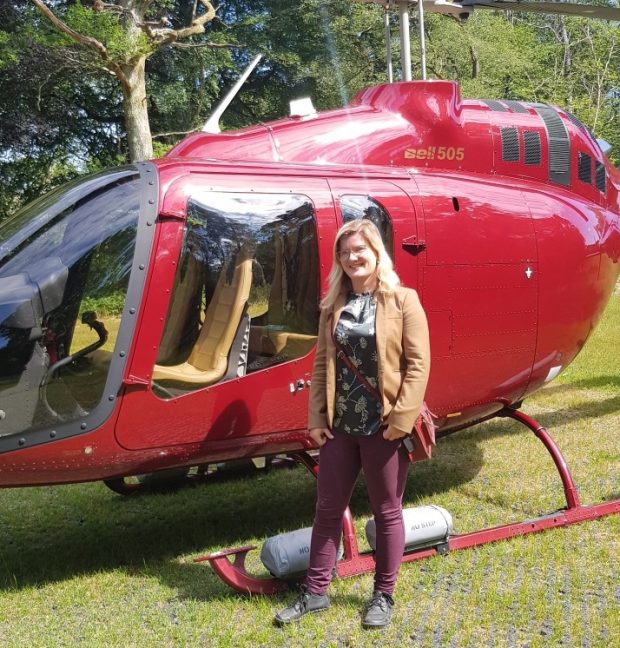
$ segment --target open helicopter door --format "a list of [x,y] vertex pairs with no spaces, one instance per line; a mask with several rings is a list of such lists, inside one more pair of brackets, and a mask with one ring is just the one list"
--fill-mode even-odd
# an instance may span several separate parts
[[127,448],[140,449],[199,443],[209,462],[285,451],[288,440],[277,432],[289,432],[291,449],[299,448],[300,433],[306,426],[308,388],[318,327],[320,282],[326,282],[336,221],[327,182],[323,179],[265,174],[245,174],[228,167],[209,169],[210,173],[192,172],[173,182],[165,194],[159,218],[159,241],[138,338],[139,349],[134,353],[128,388],[116,428],[118,441]]

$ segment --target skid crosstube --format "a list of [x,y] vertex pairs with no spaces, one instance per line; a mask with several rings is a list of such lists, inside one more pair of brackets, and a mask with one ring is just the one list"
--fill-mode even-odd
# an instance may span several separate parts
[[[511,407],[505,407],[498,415],[514,419],[529,428],[543,444],[551,456],[562,481],[567,507],[555,512],[525,521],[483,529],[460,535],[451,536],[444,542],[436,546],[405,551],[401,562],[406,563],[519,536],[587,521],[614,514],[620,514],[620,499],[587,506],[581,505],[578,493],[563,455],[545,428],[534,419]],[[246,573],[245,562],[247,554],[257,547],[246,546],[217,552],[198,558],[195,562],[208,561],[216,573],[227,585],[240,592],[256,594],[272,595],[285,590],[289,587],[289,582],[275,578],[258,578]],[[343,542],[344,556],[336,565],[336,574],[341,578],[375,571],[374,555],[370,552],[359,553],[352,515],[348,507],[343,516]],[[317,478],[319,469],[317,461],[306,451],[291,455],[294,460],[303,465]]]

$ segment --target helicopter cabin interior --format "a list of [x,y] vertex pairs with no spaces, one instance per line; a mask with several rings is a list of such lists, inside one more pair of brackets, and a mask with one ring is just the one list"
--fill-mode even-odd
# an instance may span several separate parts
[[[314,206],[305,195],[261,194],[206,192],[189,198],[184,237],[164,330],[153,375],[153,387],[156,394],[168,398],[244,375],[307,355],[316,343],[319,311],[319,259]],[[390,219],[385,209],[376,201],[366,195],[349,195],[339,200],[343,223],[358,218],[371,218],[379,228],[390,251],[393,246]]]

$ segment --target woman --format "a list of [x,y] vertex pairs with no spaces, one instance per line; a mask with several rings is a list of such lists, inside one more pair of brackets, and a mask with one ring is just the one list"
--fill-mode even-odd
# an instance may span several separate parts
[[389,623],[394,603],[393,593],[404,547],[404,530],[401,505],[410,461],[400,440],[411,432],[422,405],[430,366],[428,329],[425,315],[416,292],[401,286],[376,226],[370,220],[356,220],[346,224],[337,233],[327,295],[322,302],[317,351],[313,369],[309,407],[309,435],[320,448],[317,506],[312,534],[309,569],[300,597],[274,617],[279,625],[298,620],[307,613],[320,611],[330,607],[326,591],[332,576],[342,530],[342,516],[349,502],[359,471],[363,471],[377,530],[376,563],[374,591],[363,620],[364,627],[382,627]]

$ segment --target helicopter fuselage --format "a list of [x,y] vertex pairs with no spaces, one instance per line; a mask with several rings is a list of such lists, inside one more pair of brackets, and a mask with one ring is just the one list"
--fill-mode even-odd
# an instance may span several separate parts
[[[471,425],[524,398],[555,378],[579,353],[606,306],[620,272],[619,176],[587,129],[564,111],[543,104],[461,100],[455,83],[416,82],[381,86],[361,92],[346,109],[296,117],[220,135],[203,133],[188,137],[161,160],[140,164],[117,177],[105,176],[59,196],[62,209],[45,204],[2,242],[0,261],[0,333],[7,364],[0,387],[0,486],[74,482],[151,472],[167,468],[294,452],[307,447],[306,416],[320,297],[325,291],[337,228],[350,218],[371,218],[379,225],[403,283],[418,290],[429,321],[433,362],[426,401],[437,416],[440,436]],[[96,314],[110,295],[123,297],[117,314],[106,319]],[[84,241],[107,204],[109,225],[87,245]],[[79,317],[100,335],[94,342],[78,342]],[[90,217],[92,224],[69,245],[70,229]],[[68,209],[74,209],[75,221],[63,222]],[[117,226],[129,209],[134,216]]]

